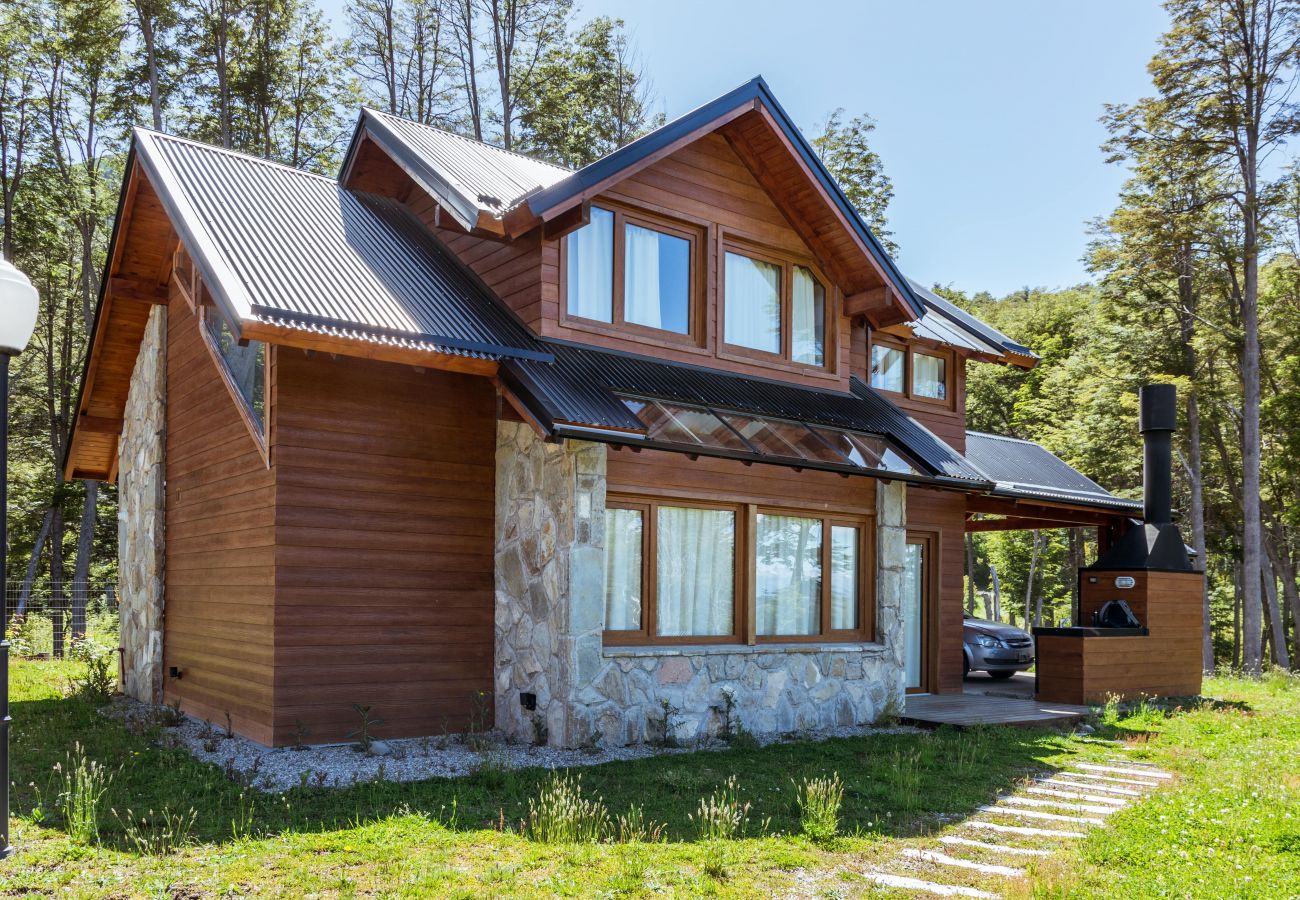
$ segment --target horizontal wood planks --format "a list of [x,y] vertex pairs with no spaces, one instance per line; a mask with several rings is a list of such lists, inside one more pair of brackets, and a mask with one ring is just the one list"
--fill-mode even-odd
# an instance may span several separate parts
[[494,574],[495,395],[489,381],[470,376],[284,350],[278,355],[277,402],[273,450],[277,474],[275,522],[275,742],[289,742],[299,723],[311,729],[312,742],[343,740],[359,721],[352,703],[370,704],[374,716],[384,719],[381,736],[423,735],[466,728],[475,709],[474,695],[492,690]]
[[179,701],[188,713],[224,725],[228,713],[237,731],[265,744],[272,739],[274,560],[274,477],[238,411],[200,334],[198,319],[176,292],[168,307],[166,486],[165,518],[167,535],[165,573],[164,666],[180,668],[180,679],[164,678],[165,701]]
[[[1122,697],[1195,695],[1201,690],[1204,577],[1200,573],[1084,570],[1081,586],[1080,624],[1090,625],[1092,613],[1108,599],[1125,599],[1150,633],[1146,636],[1114,637],[1040,636],[1038,640],[1039,697],[1043,699],[1070,702],[1103,702],[1111,693]],[[1134,588],[1116,589],[1116,576],[1133,577]]]

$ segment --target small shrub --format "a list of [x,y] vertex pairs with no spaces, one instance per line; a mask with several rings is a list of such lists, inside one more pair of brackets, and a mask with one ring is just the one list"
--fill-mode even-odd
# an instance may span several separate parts
[[632,805],[626,814],[617,816],[614,827],[615,839],[620,843],[658,843],[664,840],[666,825],[645,818],[643,807],[639,805]]
[[88,758],[79,741],[67,755],[65,761],[54,765],[54,769],[59,781],[58,808],[63,818],[68,835],[74,842],[88,845],[99,842],[99,805],[113,777],[101,764]]
[[878,727],[887,728],[896,727],[900,722],[905,710],[904,703],[897,694],[891,694],[888,698],[884,707],[873,724]]
[[815,842],[829,841],[838,833],[840,812],[843,800],[844,786],[837,773],[829,777],[817,778],[806,778],[796,786],[796,797],[800,812],[800,823],[802,832]]
[[162,727],[178,727],[184,724],[186,720],[186,715],[181,709],[181,702],[178,698],[170,705],[166,705],[156,708],[154,712],[154,717],[158,725]]
[[373,728],[383,725],[383,720],[370,717],[371,706],[358,703],[354,703],[352,707],[358,714],[360,718],[360,728],[348,734],[349,738],[357,738],[356,749],[360,752],[369,752],[375,739],[371,732]]
[[85,663],[85,673],[82,678],[74,680],[72,684],[75,696],[97,706],[107,703],[111,698],[116,686],[116,680],[112,668],[114,649],[100,644],[88,638],[81,638],[73,642],[70,652],[72,658]]
[[730,840],[744,835],[748,826],[750,807],[749,802],[741,803],[738,796],[738,785],[736,777],[732,774],[722,786],[707,798],[702,798],[696,813],[688,815],[702,840]]
[[734,736],[737,723],[735,712],[736,706],[735,693],[733,689],[725,688],[721,691],[722,702],[712,707],[719,715],[721,719],[721,726],[719,737],[725,742],[729,743]]
[[661,712],[659,716],[649,715],[648,720],[649,741],[653,744],[663,748],[674,748],[679,746],[676,736],[676,719],[680,710],[672,705],[666,698],[660,701]]
[[610,822],[608,812],[600,797],[589,799],[583,796],[580,776],[571,776],[552,773],[535,800],[529,799],[529,814],[524,826],[528,838],[539,843],[556,844],[596,843],[603,839],[609,830]]
[[12,653],[18,657],[33,657],[49,653],[52,645],[52,626],[47,618],[40,616],[28,616],[17,614],[9,622],[9,637]]
[[165,808],[156,815],[152,809],[138,818],[131,809],[127,809],[125,819],[113,810],[114,815],[122,826],[128,840],[142,856],[165,856],[191,843],[193,828],[197,818],[197,811],[191,807],[187,812],[181,813]]
[[300,720],[295,720],[295,727],[292,733],[294,742],[292,749],[296,751],[306,751],[308,748],[306,744],[306,738],[311,735],[312,731]]

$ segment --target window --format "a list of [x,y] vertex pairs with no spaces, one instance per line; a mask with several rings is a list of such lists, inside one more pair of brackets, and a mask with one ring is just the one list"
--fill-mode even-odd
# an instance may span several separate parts
[[[862,640],[868,638],[868,520],[754,508],[748,520],[740,515],[744,507],[715,507],[670,501],[623,501],[611,499],[606,518],[606,640],[611,643],[678,643],[758,641]],[[738,593],[738,573],[748,570],[748,596]]]
[[821,367],[826,365],[827,302],[825,285],[809,267],[778,258],[728,248],[724,254],[723,289],[723,342],[734,348],[779,356],[799,364]]
[[689,336],[693,330],[694,245],[699,237],[695,231],[635,213],[592,206],[589,223],[566,236],[563,245],[566,313],[569,317],[614,325],[626,325]]
[[899,393],[903,393],[905,389],[905,354],[902,349],[873,342],[871,349],[871,386],[878,389]]
[[259,435],[265,434],[266,360],[266,346],[263,342],[250,340],[243,347],[237,341],[225,318],[214,305],[204,305],[202,313],[203,326],[222,365],[228,384],[241,401]]
[[942,357],[916,352],[913,356],[912,387],[914,395],[931,399],[946,400],[946,360]]

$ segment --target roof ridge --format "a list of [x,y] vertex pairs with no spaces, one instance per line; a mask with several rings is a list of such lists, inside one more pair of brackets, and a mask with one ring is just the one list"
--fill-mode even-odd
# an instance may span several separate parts
[[967,429],[966,433],[968,437],[970,436],[983,437],[1005,441],[1032,445],[1045,449],[1042,445],[1032,440],[1017,438],[1009,436]]
[[467,143],[483,147],[527,161],[547,166],[571,175],[575,170],[546,160],[517,151],[501,147],[490,142],[470,137],[449,129],[442,128],[370,107],[362,106],[363,111],[449,136]]
[[201,149],[236,158],[242,161],[256,163],[290,173],[328,182],[337,186],[338,182],[336,178],[302,169],[262,157],[229,148],[222,147],[199,140],[171,134],[137,125],[134,130],[148,134],[151,138],[160,138],[168,141]]

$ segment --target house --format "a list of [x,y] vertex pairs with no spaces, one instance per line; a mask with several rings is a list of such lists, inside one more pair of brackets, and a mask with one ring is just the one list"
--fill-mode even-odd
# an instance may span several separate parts
[[966,529],[1084,525],[1115,541],[1143,504],[1115,497],[1036,445],[966,432],[965,381],[968,364],[1034,367],[1034,353],[905,278],[864,224],[763,81],[757,78],[579,171],[570,171],[372,110],[363,110],[338,178],[326,178],[143,129],[134,138],[66,466],[68,477],[118,482],[124,690],[142,700],[172,702],[266,744],[342,740],[355,726],[354,703],[369,704],[390,738],[494,723],[510,737],[567,746],[644,741],[667,726],[683,738],[715,730],[726,694],[746,727],[758,733],[872,721],[907,693],[961,691],[963,539]]

